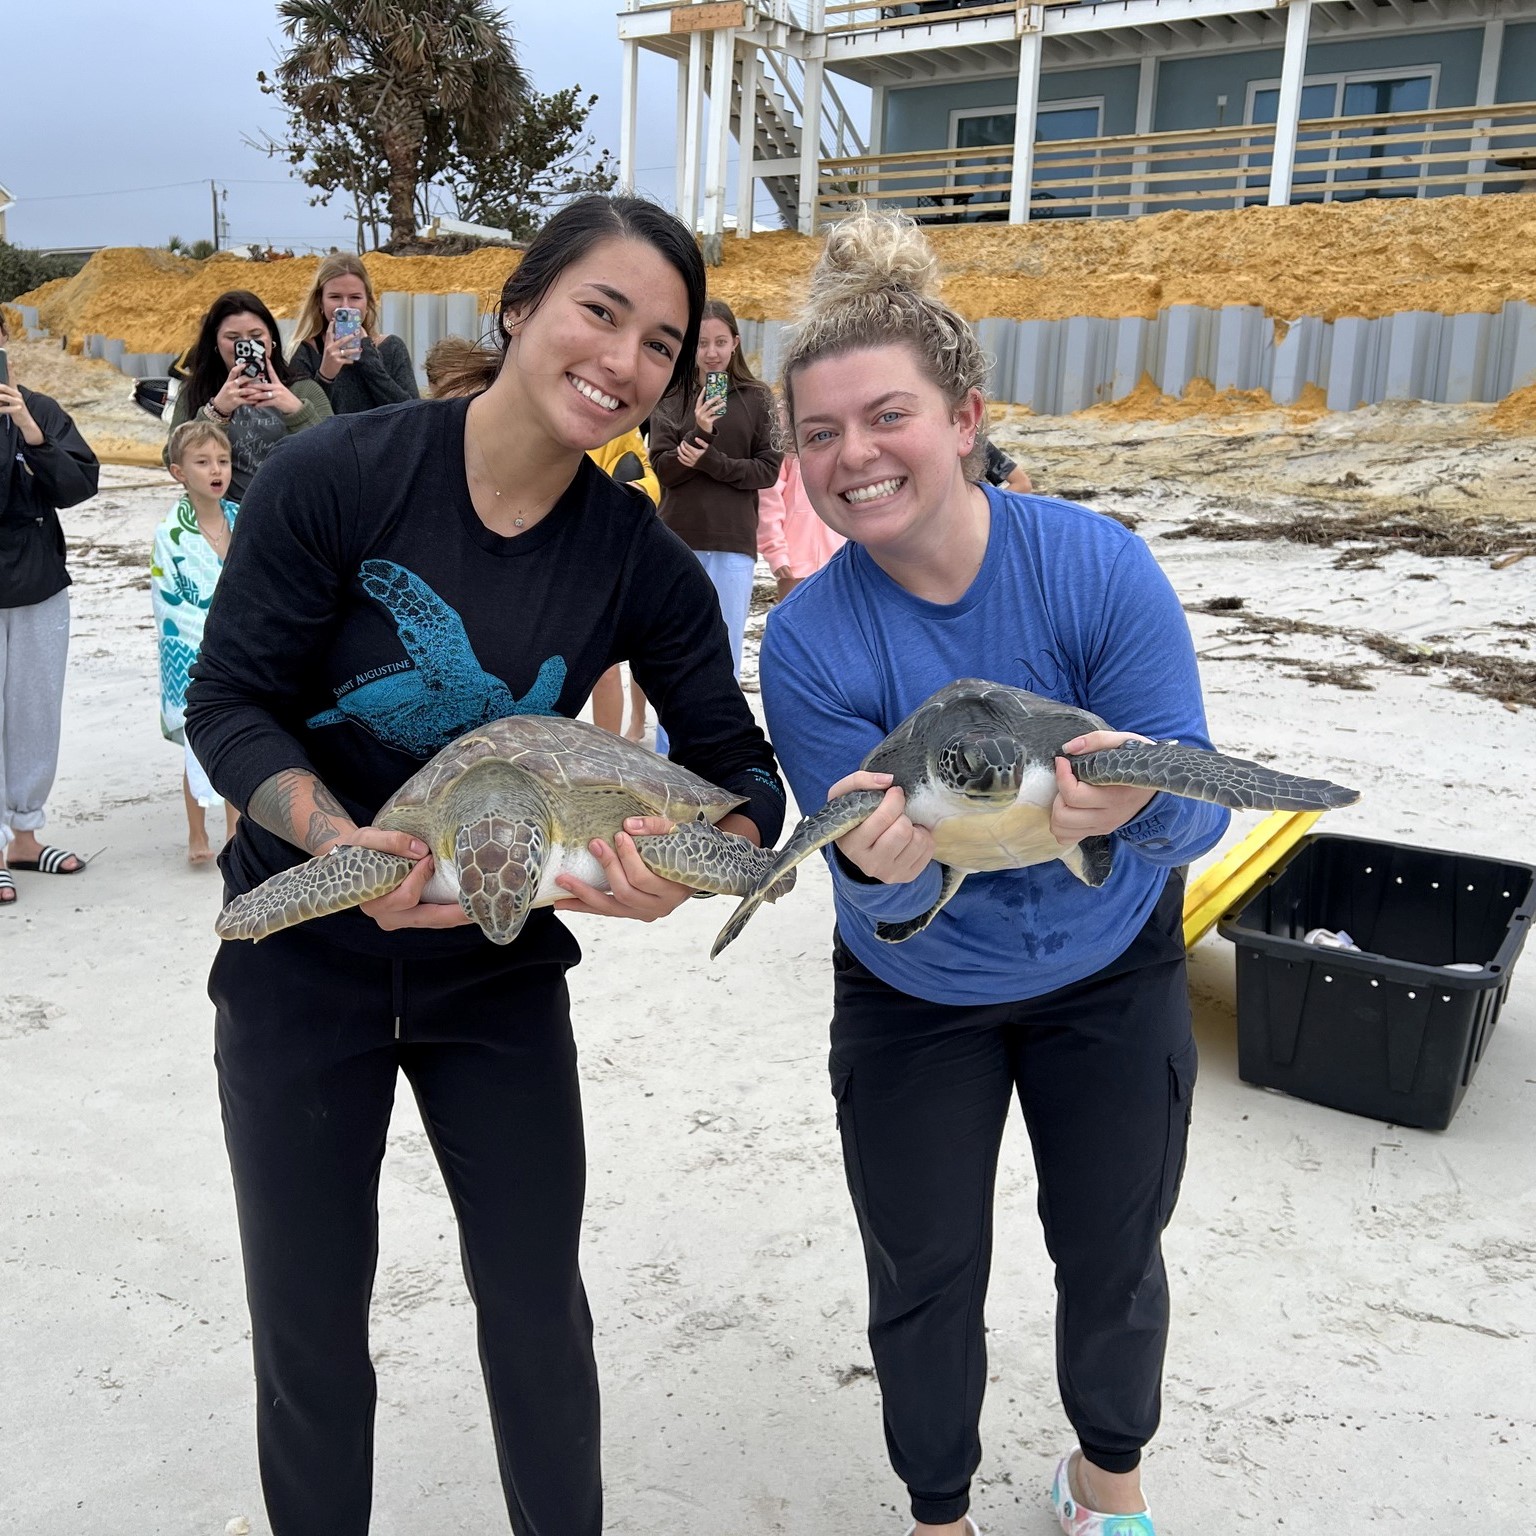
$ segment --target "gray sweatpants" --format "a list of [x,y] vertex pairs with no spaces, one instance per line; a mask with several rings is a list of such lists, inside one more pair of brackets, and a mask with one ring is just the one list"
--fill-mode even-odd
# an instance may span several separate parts
[[15,831],[37,831],[45,825],[44,807],[56,774],[70,623],[69,593],[67,588],[42,602],[24,607],[0,608],[0,849],[10,843]]

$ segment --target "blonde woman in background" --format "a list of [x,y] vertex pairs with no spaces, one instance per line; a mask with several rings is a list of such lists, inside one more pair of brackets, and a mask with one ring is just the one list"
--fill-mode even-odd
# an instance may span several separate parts
[[[338,253],[321,260],[314,282],[299,315],[290,367],[293,378],[314,379],[329,397],[333,415],[353,413],[419,398],[412,360],[402,339],[381,332],[377,299],[363,262],[352,254]],[[345,307],[359,311],[363,329],[354,335],[337,337],[334,322],[337,309]]]

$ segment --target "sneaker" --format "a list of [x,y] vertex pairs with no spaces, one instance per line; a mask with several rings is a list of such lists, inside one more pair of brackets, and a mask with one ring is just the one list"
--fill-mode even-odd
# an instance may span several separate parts
[[1063,1532],[1068,1536],[1156,1536],[1149,1509],[1135,1514],[1101,1514],[1081,1505],[1072,1494],[1069,1473],[1070,1462],[1079,1453],[1075,1450],[1060,1459],[1052,1482],[1051,1501]]

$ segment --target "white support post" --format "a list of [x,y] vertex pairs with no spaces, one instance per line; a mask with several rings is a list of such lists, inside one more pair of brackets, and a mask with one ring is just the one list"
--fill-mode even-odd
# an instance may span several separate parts
[[637,122],[638,76],[639,45],[636,41],[626,39],[622,44],[620,122],[619,145],[619,186],[626,190],[633,190],[635,183],[635,154]]
[[887,88],[884,85],[871,88],[870,121],[868,140],[868,152],[872,155],[878,155],[884,152],[884,134]]
[[740,103],[737,134],[738,142],[738,161],[737,238],[750,238],[755,220],[755,198],[757,179],[753,170],[757,154],[756,139],[757,99],[760,64],[757,42],[749,40],[741,62]]
[[1268,202],[1269,206],[1288,206],[1291,198],[1296,156],[1301,95],[1304,83],[1313,0],[1290,0],[1287,12],[1287,21],[1272,159]]
[[675,155],[675,193],[674,210],[679,218],[685,218],[684,210],[687,192],[685,177],[686,168],[683,150],[687,135],[689,92],[688,80],[689,70],[687,56],[679,56],[676,63],[677,85]]
[[[1152,129],[1156,89],[1157,57],[1149,54],[1140,60],[1135,126],[1134,131],[1140,137],[1151,133]],[[1132,201],[1129,206],[1130,215],[1139,216],[1147,212],[1147,205],[1143,200],[1148,189],[1144,179],[1149,169],[1149,161],[1138,160],[1133,163]]]
[[[798,203],[797,226],[801,234],[814,235],[818,207],[820,140],[824,54],[819,52],[806,58],[801,107],[801,147],[798,183]],[[819,50],[824,50],[824,37],[815,38]]]
[[683,142],[682,203],[677,212],[691,231],[697,227],[699,204],[701,118],[703,109],[705,76],[704,61],[705,32],[697,31],[691,34],[689,42],[688,83]]
[[[1480,66],[1475,98],[1475,106],[1491,106],[1496,98],[1506,23],[1504,17],[1495,17],[1485,22]],[[1488,171],[1487,154],[1490,142],[1485,136],[1473,139],[1468,168],[1470,175],[1482,175]],[[1484,188],[1483,181],[1468,181],[1466,195],[1482,195]],[[1474,130],[1482,134],[1489,128],[1491,120],[1481,119],[1474,123]]]
[[702,230],[706,249],[718,258],[718,247],[724,231],[727,162],[732,88],[734,71],[735,29],[724,27],[713,32],[707,140],[705,150],[705,175]]
[[1038,27],[1019,36],[1020,56],[1009,210],[1009,223],[1028,223],[1034,166],[1034,148],[1037,125],[1043,34]]

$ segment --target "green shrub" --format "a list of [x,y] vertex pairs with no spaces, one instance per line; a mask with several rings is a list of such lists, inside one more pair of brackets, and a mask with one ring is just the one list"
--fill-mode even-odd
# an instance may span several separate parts
[[7,302],[55,278],[72,276],[79,271],[86,258],[78,256],[52,256],[25,249],[0,241],[0,302]]

